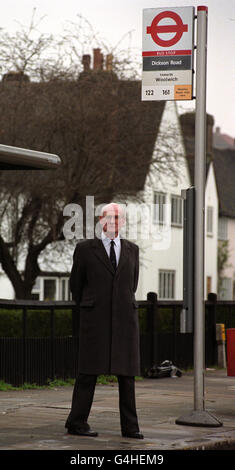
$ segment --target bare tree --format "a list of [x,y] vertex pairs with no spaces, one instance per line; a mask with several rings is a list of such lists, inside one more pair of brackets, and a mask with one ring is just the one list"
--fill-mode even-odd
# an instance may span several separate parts
[[[78,203],[85,210],[85,195],[94,195],[96,204],[108,202],[117,196],[125,198],[137,195],[143,188],[146,176],[152,164],[169,172],[171,165],[166,165],[165,157],[155,151],[153,156],[154,145],[164,107],[163,103],[140,102],[140,81],[132,78],[138,75],[130,58],[115,56],[115,51],[106,49],[106,56],[101,55],[100,48],[95,48],[93,68],[90,56],[83,53],[90,34],[94,42],[94,35],[81,22],[64,32],[63,36],[56,39],[50,35],[37,34],[38,25],[34,15],[28,29],[23,27],[13,35],[0,30],[0,63],[2,74],[0,86],[0,143],[59,154],[62,159],[62,167],[55,171],[0,171],[0,264],[14,286],[16,298],[29,298],[36,278],[40,274],[39,257],[47,247],[63,240],[63,207],[70,203]],[[21,259],[23,267],[18,266]],[[171,148],[171,157],[175,154]],[[104,44],[100,41],[104,51]]]

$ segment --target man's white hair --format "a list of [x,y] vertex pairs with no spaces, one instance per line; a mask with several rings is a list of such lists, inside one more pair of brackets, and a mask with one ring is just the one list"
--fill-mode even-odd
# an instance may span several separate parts
[[125,217],[125,213],[124,206],[114,202],[111,202],[102,207],[101,212],[101,216],[102,216],[109,211],[113,211],[122,217]]

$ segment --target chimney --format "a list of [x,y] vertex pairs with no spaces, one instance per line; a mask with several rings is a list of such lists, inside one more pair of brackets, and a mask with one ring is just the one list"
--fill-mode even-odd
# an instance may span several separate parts
[[83,69],[84,72],[89,72],[90,70],[90,65],[91,59],[90,55],[86,54],[87,55],[83,55],[82,59]]
[[93,49],[93,57],[94,61],[93,66],[93,70],[103,70],[103,54],[101,52],[99,48],[95,48],[97,49]]
[[112,54],[108,54],[106,57],[106,71],[112,71],[113,56]]

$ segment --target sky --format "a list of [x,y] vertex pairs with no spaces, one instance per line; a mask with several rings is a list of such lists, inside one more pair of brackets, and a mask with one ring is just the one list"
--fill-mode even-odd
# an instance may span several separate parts
[[[141,57],[142,51],[142,19],[143,9],[148,8],[195,6],[204,5],[208,6],[208,39],[207,72],[207,112],[213,115],[215,122],[215,127],[220,127],[222,133],[235,137],[235,11],[235,0],[144,0],[67,0],[63,3],[56,0],[8,0],[1,5],[1,18],[0,27],[11,33],[19,28],[17,22],[25,25],[29,25],[35,7],[38,18],[45,16],[40,25],[40,31],[44,33],[51,33],[56,36],[61,33],[68,22],[76,22],[77,16],[81,15],[91,24],[94,31],[104,38],[104,42],[114,48],[118,43],[121,48],[131,46]],[[195,100],[177,103],[180,112],[195,109]]]

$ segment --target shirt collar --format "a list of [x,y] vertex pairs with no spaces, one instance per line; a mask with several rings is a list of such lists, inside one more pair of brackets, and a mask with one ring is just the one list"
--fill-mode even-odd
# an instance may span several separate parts
[[[106,235],[103,231],[102,229],[101,237],[102,235],[102,240],[105,245],[108,245],[111,241],[112,240],[108,237]],[[113,239],[116,246],[119,246],[120,244],[120,236],[118,233],[117,237],[116,237]]]

